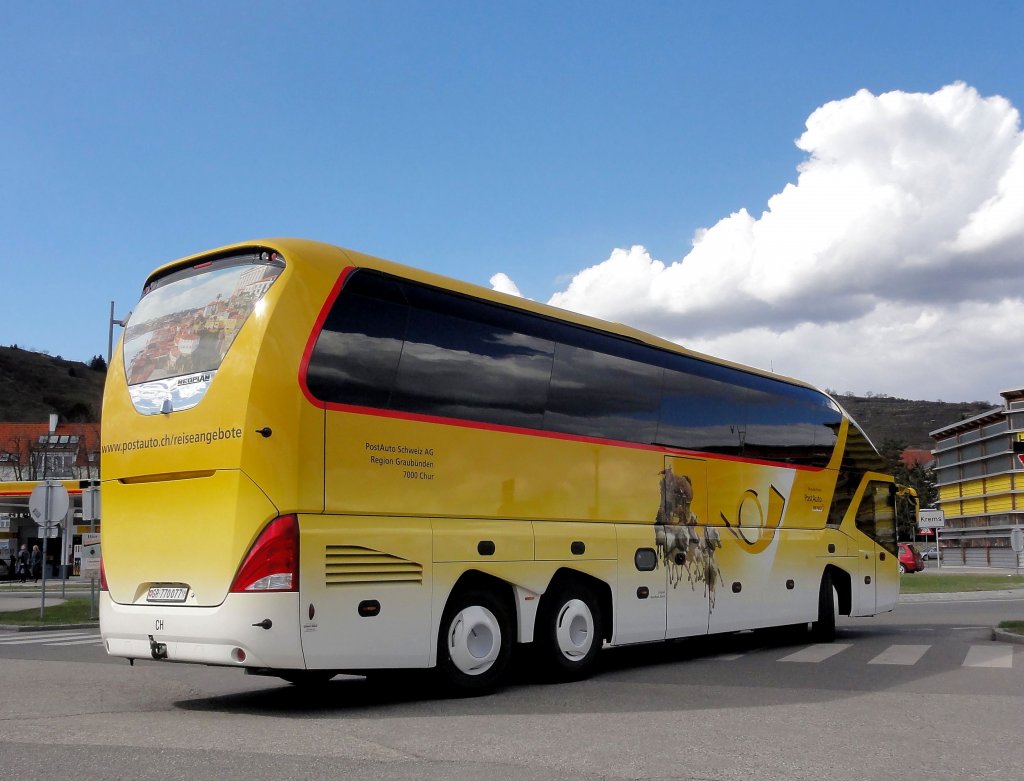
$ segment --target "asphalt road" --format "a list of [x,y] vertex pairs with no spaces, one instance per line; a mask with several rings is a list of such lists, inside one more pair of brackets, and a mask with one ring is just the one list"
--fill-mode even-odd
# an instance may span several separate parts
[[20,779],[191,778],[224,781],[263,779],[689,779],[707,781],[742,779],[887,779],[910,776],[932,779],[1017,778],[1024,763],[1024,646],[992,642],[990,626],[1005,618],[1024,617],[1024,599],[909,602],[888,616],[841,621],[838,640],[826,647],[764,633],[607,651],[598,675],[579,684],[542,685],[523,664],[511,684],[491,697],[451,700],[431,691],[423,677],[339,678],[313,692],[231,670],[141,662],[132,667],[104,655],[95,631],[0,633],[0,768],[6,777]]

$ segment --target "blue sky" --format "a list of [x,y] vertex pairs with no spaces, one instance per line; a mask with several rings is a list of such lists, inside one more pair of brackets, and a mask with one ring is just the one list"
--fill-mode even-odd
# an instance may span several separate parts
[[[927,241],[928,226],[967,221],[1008,179],[1021,133],[1016,109],[1024,104],[1024,6],[1015,3],[351,2],[11,2],[0,7],[5,44],[0,50],[0,235],[4,240],[0,341],[81,360],[106,352],[110,300],[120,316],[133,308],[146,273],[163,262],[230,242],[284,234],[324,240],[487,286],[500,272],[525,296],[627,321],[703,350],[811,380],[824,388],[950,400],[997,399],[997,391],[1024,384],[1024,372],[1006,352],[1024,284],[1007,269],[1011,235],[996,248],[960,242],[955,264]],[[756,279],[768,212],[794,214],[796,199],[771,201],[791,189],[816,202],[806,164],[839,160],[829,171],[871,169],[881,147],[911,155],[914,183],[937,176],[934,188],[907,196],[932,217],[919,221],[910,210],[895,224],[861,207],[891,189],[880,172],[848,213],[859,215],[853,243],[850,224],[820,244],[873,285],[849,283],[818,255],[803,259],[801,283],[790,281],[784,257],[761,266],[773,295],[716,288],[714,278]],[[946,300],[945,293],[972,267],[999,283],[999,297],[979,291]],[[607,301],[623,272],[649,281],[632,309]],[[804,221],[778,217],[772,247],[801,245]],[[960,333],[883,332],[905,314],[908,328],[960,319]],[[926,258],[889,278],[893,265],[867,238],[890,247],[903,243],[900,258]],[[747,215],[745,261],[735,266],[735,214]],[[885,296],[881,287],[916,288],[915,269],[928,279],[920,295]],[[951,205],[944,198],[965,180],[975,199]],[[980,341],[996,339],[1000,347],[977,357],[963,331]],[[904,120],[915,96],[933,96],[916,120]],[[985,156],[979,149],[1009,123],[1004,142]],[[697,285],[711,300],[679,309]],[[694,255],[693,239],[705,233],[719,238]],[[865,150],[845,137],[876,138],[881,141]],[[826,129],[805,136],[812,114]]]

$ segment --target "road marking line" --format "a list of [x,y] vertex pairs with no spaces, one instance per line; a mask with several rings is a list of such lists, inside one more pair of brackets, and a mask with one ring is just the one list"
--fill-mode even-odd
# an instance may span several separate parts
[[969,667],[998,668],[1011,668],[1013,659],[1013,648],[1011,644],[1005,643],[991,643],[983,645],[972,645],[969,650],[962,666]]
[[35,633],[30,636],[20,635],[17,639],[4,640],[0,640],[0,645],[14,645],[47,643],[62,640],[68,640],[96,636],[87,633],[77,632],[59,632],[57,633],[45,632],[43,633]]
[[723,653],[707,657],[707,659],[711,661],[734,661],[743,657],[744,653]]
[[903,645],[893,645],[871,660],[868,664],[901,665],[915,665],[931,647],[930,645],[915,645],[911,644]]
[[779,661],[784,662],[817,663],[821,662],[852,647],[852,644],[831,643],[833,644],[815,644],[780,659]]
[[44,643],[53,646],[67,646],[93,644],[103,644],[100,635],[95,635],[82,639],[76,639],[64,641],[52,642]]

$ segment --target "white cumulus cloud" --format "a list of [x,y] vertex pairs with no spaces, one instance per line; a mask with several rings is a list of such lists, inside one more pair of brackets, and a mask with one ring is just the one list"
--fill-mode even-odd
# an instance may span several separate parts
[[522,297],[520,290],[513,280],[506,274],[500,272],[493,275],[489,281],[494,290],[519,297]]
[[557,306],[640,327],[700,351],[807,379],[823,387],[951,401],[997,398],[998,390],[1024,385],[1024,372],[1015,349],[1024,330],[1024,147],[1018,110],[1003,97],[982,97],[974,88],[958,82],[930,94],[895,92],[876,95],[863,91],[814,110],[795,144],[808,155],[791,183],[769,199],[767,209],[757,217],[741,209],[696,234],[687,255],[671,263],[655,259],[641,246],[613,250],[609,258],[579,272],[549,302]]

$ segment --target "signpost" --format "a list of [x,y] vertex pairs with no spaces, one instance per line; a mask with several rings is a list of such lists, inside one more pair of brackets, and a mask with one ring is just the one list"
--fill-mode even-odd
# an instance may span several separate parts
[[940,509],[919,509],[918,514],[918,528],[923,529],[929,529],[933,531],[935,536],[936,560],[937,566],[941,568],[942,564],[942,560],[941,549],[939,539],[939,530],[945,526],[945,518],[944,511]]
[[101,572],[100,549],[100,534],[95,532],[96,522],[101,516],[99,482],[94,480],[84,480],[80,482],[82,489],[82,519],[90,524],[91,532],[82,534],[82,541],[80,563],[80,574],[84,576],[88,573],[90,580],[90,617],[97,618],[97,581]]
[[37,485],[30,496],[29,505],[30,514],[34,521],[43,528],[43,546],[41,567],[42,571],[42,581],[40,611],[40,620],[44,619],[44,614],[46,591],[46,569],[47,543],[50,529],[55,530],[66,516],[70,507],[70,499],[67,491],[60,481],[52,479],[47,479]]
[[1016,572],[1019,576],[1020,564],[1020,555],[1024,550],[1024,530],[1020,527],[1016,527],[1011,530],[1010,536],[1011,546],[1016,555]]

